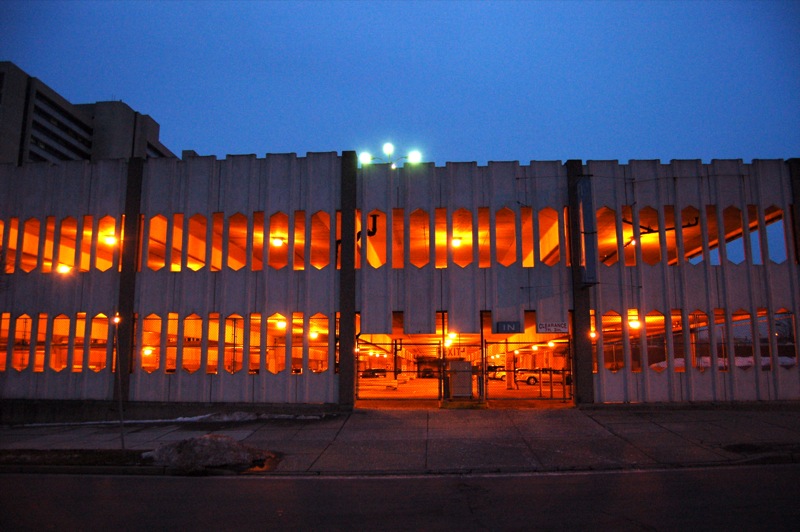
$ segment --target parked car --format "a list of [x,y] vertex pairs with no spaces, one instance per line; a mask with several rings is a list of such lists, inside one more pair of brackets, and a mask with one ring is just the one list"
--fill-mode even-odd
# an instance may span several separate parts
[[[754,356],[734,356],[734,362],[737,368],[749,369],[755,365]],[[712,364],[710,356],[696,357],[695,366],[701,369],[710,368]],[[795,366],[795,358],[787,356],[778,356],[778,365],[789,368]],[[685,371],[685,358],[674,358],[674,367],[676,371]],[[771,358],[767,355],[762,355],[761,360],[761,365],[763,370],[769,370],[772,364]],[[662,361],[650,364],[651,369],[661,372],[667,368],[667,361]],[[728,359],[719,357],[717,359],[717,366],[719,370],[726,370],[729,363]]]
[[387,373],[385,369],[376,368],[374,369],[369,369],[362,371],[361,376],[363,378],[386,378]]
[[505,380],[506,375],[506,371],[504,366],[494,365],[487,365],[487,378],[495,380]]
[[435,378],[436,376],[436,372],[433,368],[427,367],[420,369],[420,378]]
[[537,370],[531,369],[517,369],[515,373],[515,381],[520,382],[520,381],[524,382],[529,385],[536,385],[539,381],[539,374]]
[[524,382],[529,385],[534,385],[540,382],[545,383],[550,383],[572,385],[572,379],[571,375],[567,370],[548,368],[536,368],[534,369],[517,369],[515,373],[515,381]]

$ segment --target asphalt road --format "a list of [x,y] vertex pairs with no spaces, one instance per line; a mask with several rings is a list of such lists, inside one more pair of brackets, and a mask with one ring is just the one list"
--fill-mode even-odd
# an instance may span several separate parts
[[639,471],[511,475],[363,477],[324,477],[306,476],[172,477],[11,474],[0,476],[0,530],[282,530],[647,530],[795,530],[800,519],[800,464]]

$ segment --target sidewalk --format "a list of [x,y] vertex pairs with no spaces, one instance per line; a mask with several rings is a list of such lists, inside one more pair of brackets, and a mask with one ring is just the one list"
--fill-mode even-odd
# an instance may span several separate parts
[[[757,406],[692,408],[608,406],[588,408],[451,410],[435,408],[392,409],[358,409],[349,413],[272,417],[244,420],[152,421],[127,423],[124,428],[125,448],[146,451],[168,443],[209,434],[226,435],[246,445],[278,453],[282,458],[270,475],[341,475],[505,473],[664,468],[773,462],[800,462],[800,407],[794,406],[761,408]],[[91,450],[120,449],[119,423],[0,426],[0,450],[21,449],[70,449]],[[2,465],[0,472],[10,470]]]

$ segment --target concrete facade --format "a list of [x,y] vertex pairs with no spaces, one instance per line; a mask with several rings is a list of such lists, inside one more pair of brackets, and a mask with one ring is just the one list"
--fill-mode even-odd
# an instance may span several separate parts
[[[612,161],[456,163],[356,167],[355,153],[253,156],[161,158],[0,166],[0,215],[5,268],[0,285],[0,397],[10,399],[111,400],[116,392],[135,402],[352,404],[363,354],[354,351],[363,339],[437,343],[451,330],[479,342],[480,349],[466,358],[480,371],[486,370],[488,342],[517,344],[520,359],[539,360],[530,349],[553,342],[569,347],[562,367],[574,375],[575,400],[582,403],[717,402],[800,400],[797,341],[800,304],[796,204],[799,177],[794,161],[630,161],[627,165]],[[113,373],[117,355],[124,373]]]

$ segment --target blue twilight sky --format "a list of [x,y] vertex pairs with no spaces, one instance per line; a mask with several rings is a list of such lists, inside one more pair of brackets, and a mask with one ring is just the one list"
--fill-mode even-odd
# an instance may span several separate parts
[[506,160],[637,159],[787,158],[800,156],[800,1],[504,2],[432,1],[421,2],[159,1],[91,1],[3,0],[0,4],[0,60],[10,60],[75,103],[120,99],[160,123],[162,142],[177,154],[188,148],[205,155],[352,150],[379,152],[383,141],[393,141],[400,152],[419,148],[427,162]]

